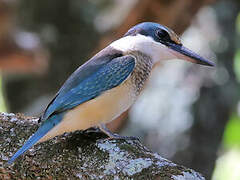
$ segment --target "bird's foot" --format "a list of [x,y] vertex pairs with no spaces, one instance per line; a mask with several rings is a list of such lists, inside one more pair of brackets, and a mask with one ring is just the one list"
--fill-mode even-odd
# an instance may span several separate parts
[[106,139],[113,140],[111,139],[116,139],[131,140],[135,140],[139,141],[139,138],[132,136],[122,136],[115,133],[111,134],[111,136],[107,135],[110,136]]
[[96,127],[92,127],[90,128],[89,128],[85,130],[83,130],[83,133],[98,133],[102,132],[100,128]]
[[107,139],[112,140],[112,139],[116,139],[131,140],[136,140],[140,141],[139,140],[137,137],[131,136],[122,136],[115,133],[112,133],[104,124],[100,124],[102,125],[99,125],[100,130],[105,133],[108,137]]

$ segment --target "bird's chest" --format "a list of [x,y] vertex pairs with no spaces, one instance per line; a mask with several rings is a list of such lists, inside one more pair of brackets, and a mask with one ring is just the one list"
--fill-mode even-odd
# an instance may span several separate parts
[[153,62],[152,62],[151,58],[141,53],[137,52],[136,52],[131,55],[135,56],[136,60],[136,64],[133,72],[131,75],[130,79],[133,87],[135,91],[136,95],[139,95],[140,93],[143,89],[146,82],[149,77],[153,66]]

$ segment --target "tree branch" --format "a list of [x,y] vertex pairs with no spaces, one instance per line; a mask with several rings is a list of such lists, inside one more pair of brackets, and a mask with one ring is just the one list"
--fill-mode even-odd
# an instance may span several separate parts
[[192,179],[200,180],[205,179],[199,174],[192,170],[173,163],[161,157],[156,153],[151,152],[138,141],[126,140],[112,140],[106,139],[105,135],[100,132],[92,131],[67,133],[46,142],[42,143],[36,145],[26,153],[15,161],[14,165],[8,166],[7,161],[13,154],[38,127],[37,119],[26,117],[20,114],[14,115],[15,114],[0,113],[0,156],[0,179],[29,179],[33,178],[50,179],[128,179],[162,179],[166,180],[171,179]]

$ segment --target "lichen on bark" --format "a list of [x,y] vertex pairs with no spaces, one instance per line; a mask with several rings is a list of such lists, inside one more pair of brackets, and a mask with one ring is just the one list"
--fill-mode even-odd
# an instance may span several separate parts
[[173,163],[152,152],[144,146],[137,140],[121,140],[107,139],[105,135],[100,132],[94,131],[77,131],[73,133],[68,133],[54,138],[46,142],[37,144],[14,162],[10,167],[7,162],[14,152],[23,145],[25,141],[38,127],[37,119],[26,117],[20,114],[14,114],[0,113],[0,179],[34,179],[38,178],[43,179],[112,179],[116,180],[121,179],[161,179],[165,180],[176,179],[192,179],[200,180],[204,179],[200,174],[192,170]]

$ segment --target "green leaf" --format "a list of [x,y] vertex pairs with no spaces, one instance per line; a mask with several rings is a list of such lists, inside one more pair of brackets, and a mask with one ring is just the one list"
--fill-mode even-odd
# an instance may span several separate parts
[[240,117],[238,115],[234,114],[233,114],[230,119],[226,126],[224,133],[223,141],[225,146],[230,148],[232,147],[236,147],[236,146],[240,147]]

